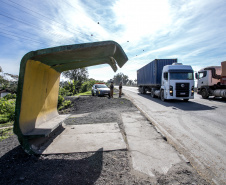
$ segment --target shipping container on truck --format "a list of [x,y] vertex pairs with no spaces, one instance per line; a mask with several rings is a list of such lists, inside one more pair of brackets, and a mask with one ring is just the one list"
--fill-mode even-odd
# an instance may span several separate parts
[[137,84],[140,93],[144,94],[148,91],[151,92],[151,97],[160,97],[163,102],[167,99],[182,99],[185,101],[187,101],[194,98],[194,83],[193,70],[190,65],[182,65],[181,63],[177,63],[177,59],[156,59],[151,62],[138,70],[137,73]]

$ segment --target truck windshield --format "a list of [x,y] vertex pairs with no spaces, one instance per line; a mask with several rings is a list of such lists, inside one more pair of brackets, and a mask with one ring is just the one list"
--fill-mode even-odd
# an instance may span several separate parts
[[170,79],[173,80],[193,80],[194,79],[193,74],[194,73],[188,72],[171,72],[170,75]]

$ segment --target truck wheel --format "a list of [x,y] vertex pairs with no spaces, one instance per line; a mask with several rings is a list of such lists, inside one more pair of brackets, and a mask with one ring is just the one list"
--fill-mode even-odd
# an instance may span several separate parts
[[146,94],[146,90],[145,87],[142,87],[142,94]]
[[162,102],[163,101],[164,102],[165,101],[164,94],[164,90],[161,90],[160,97]]
[[201,94],[203,99],[207,99],[209,96],[209,94],[207,90],[206,89],[202,89]]

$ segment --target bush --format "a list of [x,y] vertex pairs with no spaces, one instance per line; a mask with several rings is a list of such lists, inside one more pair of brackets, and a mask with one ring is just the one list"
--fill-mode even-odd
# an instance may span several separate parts
[[9,122],[11,120],[8,118],[8,114],[3,114],[5,115],[0,114],[0,124]]
[[59,95],[63,96],[63,97],[67,96],[71,96],[74,94],[72,93],[68,90],[62,87],[60,87],[59,90]]
[[4,123],[9,121],[13,121],[15,116],[15,99],[7,100],[3,98],[1,98],[0,101],[0,123]]
[[90,82],[88,81],[84,82],[81,86],[81,91],[79,92],[83,92],[82,93],[87,91],[90,90],[91,90],[92,86]]
[[66,100],[64,101],[63,101],[61,106],[59,106],[58,110],[60,110],[68,108],[70,105],[71,107],[71,101],[70,100]]
[[16,94],[12,94],[10,93],[3,97],[5,100],[14,99],[16,99]]
[[64,101],[64,99],[62,95],[58,95],[58,108],[61,104],[62,106],[62,102]]
[[71,101],[69,100],[64,100],[64,98],[60,95],[58,95],[58,107],[57,105],[58,109],[59,110],[63,110],[61,109],[67,108],[71,105]]

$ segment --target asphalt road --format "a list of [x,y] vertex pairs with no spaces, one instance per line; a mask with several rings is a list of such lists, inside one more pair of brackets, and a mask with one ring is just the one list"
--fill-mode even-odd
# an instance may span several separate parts
[[179,100],[163,102],[157,98],[152,98],[149,93],[144,95],[138,93],[138,89],[135,87],[127,87],[123,86],[123,91],[135,104],[152,122],[162,133],[173,146],[188,159],[196,170],[206,179],[217,184],[226,184],[226,100],[212,98],[206,99],[202,99],[200,95],[195,94],[195,99],[185,102]]

